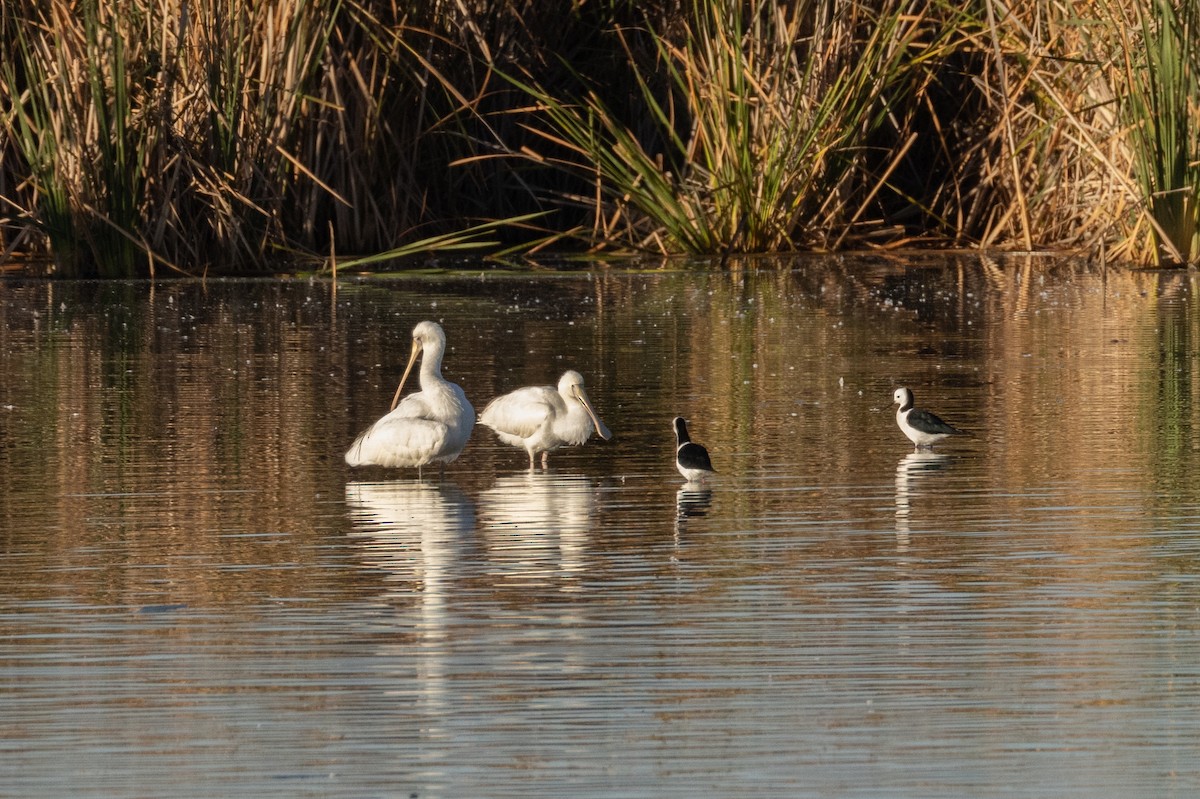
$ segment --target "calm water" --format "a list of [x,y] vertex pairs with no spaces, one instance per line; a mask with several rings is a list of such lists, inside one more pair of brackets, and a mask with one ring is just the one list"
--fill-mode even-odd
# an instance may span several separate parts
[[[1200,321],[1196,275],[1100,271],[1066,262],[878,259],[764,264],[761,270],[510,274],[489,270],[399,280],[287,281],[90,285],[0,282],[0,797],[525,797],[532,796],[1043,797],[1190,797],[1200,791]],[[545,473],[481,428],[443,478],[345,468],[340,456],[356,433],[386,409],[408,354],[408,331],[426,317],[442,322],[451,343],[444,368],[480,409],[490,396],[578,369],[615,440],[554,454]],[[916,455],[894,425],[890,392],[898,384],[976,437]],[[721,473],[707,488],[685,487],[674,469],[670,419],[684,414]]]

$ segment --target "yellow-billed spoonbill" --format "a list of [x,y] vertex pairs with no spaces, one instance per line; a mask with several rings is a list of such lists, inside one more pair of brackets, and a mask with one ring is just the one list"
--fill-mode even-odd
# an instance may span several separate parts
[[[447,340],[441,325],[431,321],[422,321],[413,330],[410,358],[392,403],[392,410],[364,431],[346,453],[345,460],[350,466],[375,465],[387,467],[420,467],[432,463],[443,465],[457,459],[469,439],[475,420],[474,410],[459,386],[442,378],[441,366]],[[420,390],[400,399],[400,394],[418,356],[422,359],[419,375]]]
[[547,466],[549,452],[567,445],[582,445],[595,430],[606,441],[613,436],[594,411],[584,387],[584,379],[578,371],[570,370],[562,375],[556,388],[551,386],[524,387],[492,400],[481,414],[480,423],[492,428],[503,443],[526,449],[530,460],[530,469],[534,468],[537,453],[541,452],[543,469]]

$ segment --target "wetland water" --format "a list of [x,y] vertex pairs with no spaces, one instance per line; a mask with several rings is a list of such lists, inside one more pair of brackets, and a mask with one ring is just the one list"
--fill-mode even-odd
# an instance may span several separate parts
[[[1189,797],[1200,791],[1200,329],[1196,275],[1096,270],[1064,261],[925,259],[806,260],[759,271],[508,273],[475,269],[437,277],[343,280],[334,298],[328,283],[304,280],[137,284],[0,282],[0,797],[524,797],[532,796]],[[450,339],[444,371],[480,409],[494,395],[578,369],[614,439],[556,453],[544,473],[481,427],[444,477],[346,468],[341,455],[357,433],[386,409],[409,352],[409,330],[423,318],[442,322]],[[893,423],[896,385],[975,436],[917,455]],[[673,465],[672,416],[682,414],[721,474],[702,490],[685,489]]]

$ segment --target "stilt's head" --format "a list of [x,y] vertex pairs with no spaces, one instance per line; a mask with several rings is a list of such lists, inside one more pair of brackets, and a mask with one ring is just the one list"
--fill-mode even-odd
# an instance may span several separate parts
[[896,388],[893,394],[893,399],[894,403],[899,404],[901,412],[913,406],[913,395],[910,389],[904,387]]
[[674,417],[673,424],[677,440],[677,444],[681,444],[690,441],[690,438],[687,430],[685,421],[683,417]]

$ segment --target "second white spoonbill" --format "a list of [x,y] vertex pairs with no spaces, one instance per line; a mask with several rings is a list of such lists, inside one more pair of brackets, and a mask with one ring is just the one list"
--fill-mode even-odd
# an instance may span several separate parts
[[613,435],[593,409],[584,386],[584,379],[578,371],[570,370],[562,375],[557,386],[535,386],[521,388],[492,400],[480,415],[480,423],[494,430],[501,442],[527,450],[530,469],[535,467],[536,455],[541,452],[543,469],[547,466],[549,452],[567,445],[577,446],[585,443],[594,431],[607,441]]
[[[350,466],[377,465],[387,467],[420,467],[432,463],[443,465],[456,459],[466,445],[474,425],[475,414],[461,387],[444,379],[441,368],[446,342],[444,331],[436,322],[422,321],[413,330],[410,358],[392,402],[392,410],[369,427],[357,438],[344,457]],[[418,357],[422,360],[419,375],[420,390],[400,399],[404,385]]]

